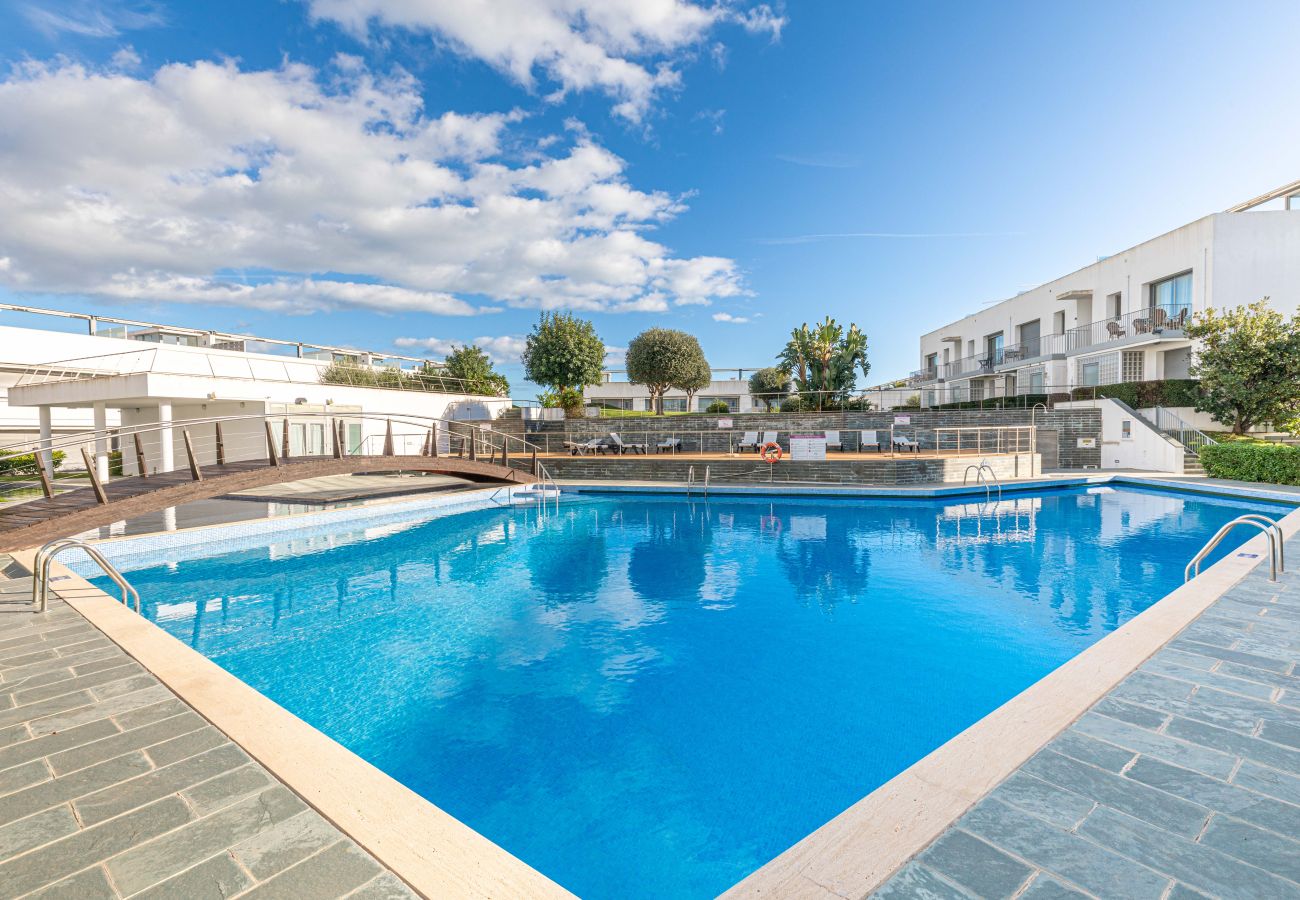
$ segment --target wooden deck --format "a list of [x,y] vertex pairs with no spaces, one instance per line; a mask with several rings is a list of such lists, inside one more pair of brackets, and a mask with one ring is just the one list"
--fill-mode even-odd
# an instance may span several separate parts
[[195,480],[188,469],[143,477],[133,476],[119,478],[103,486],[108,503],[99,503],[93,488],[80,488],[48,498],[0,506],[0,551],[23,549],[137,516],[185,503],[264,486],[322,476],[359,473],[420,472],[449,475],[477,482],[527,484],[536,480],[529,472],[484,461],[447,457],[405,456],[347,456],[336,457],[297,457],[281,460],[278,466],[263,458],[202,467],[202,480]]

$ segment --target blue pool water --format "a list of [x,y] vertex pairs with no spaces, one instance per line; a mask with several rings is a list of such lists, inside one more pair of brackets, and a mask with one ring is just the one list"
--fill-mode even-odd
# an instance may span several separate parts
[[[653,495],[602,495],[569,500],[545,517],[532,506],[471,511],[429,520],[285,539],[187,561],[123,560],[154,621],[254,687],[563,885],[584,897],[705,897],[718,893],[1179,585],[1184,565],[1219,525],[1245,510],[1284,514],[1286,507],[1148,490],[1092,488],[1019,495],[993,507],[934,500],[718,498],[703,502]],[[1218,556],[1249,536],[1239,530]]]

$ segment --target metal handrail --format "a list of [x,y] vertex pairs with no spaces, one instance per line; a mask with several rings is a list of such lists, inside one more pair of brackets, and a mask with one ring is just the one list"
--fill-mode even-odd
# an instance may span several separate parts
[[1280,561],[1281,571],[1285,572],[1283,551],[1284,537],[1280,528],[1276,521],[1262,515],[1253,513],[1240,515],[1222,526],[1185,567],[1185,583],[1199,575],[1201,562],[1222,540],[1235,526],[1245,524],[1252,525],[1261,530],[1268,538],[1271,570],[1270,581],[1276,582]]
[[130,605],[130,598],[134,598],[134,609],[139,614],[141,610],[141,601],[138,593],[115,567],[93,546],[83,541],[73,538],[61,538],[47,543],[38,550],[33,561],[33,574],[32,597],[33,612],[44,612],[47,606],[50,569],[55,557],[65,549],[81,549],[98,565],[105,575],[115,582],[122,591],[122,601],[124,605]]
[[686,494],[689,496],[695,481],[695,468],[693,465],[688,467],[688,470],[686,484]]
[[1175,437],[1183,446],[1186,450],[1199,457],[1201,451],[1207,446],[1214,446],[1218,442],[1180,417],[1161,406],[1156,406],[1155,411],[1155,427],[1161,432]]
[[1002,500],[1003,489],[1000,480],[992,467],[986,460],[982,460],[980,466],[980,474],[983,478],[983,473],[986,469],[993,482],[998,488],[999,502]]

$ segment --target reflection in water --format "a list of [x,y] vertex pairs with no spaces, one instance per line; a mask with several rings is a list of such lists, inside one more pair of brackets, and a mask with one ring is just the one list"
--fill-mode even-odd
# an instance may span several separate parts
[[641,896],[712,896],[1181,583],[1182,566],[1219,525],[1241,512],[1264,506],[1135,490],[1099,492],[1062,490],[980,504],[844,499],[710,499],[707,503],[633,496],[567,501],[545,518],[529,507],[495,509],[256,546],[212,558],[196,558],[204,548],[176,548],[124,565],[146,601],[146,615],[276,701],[583,897],[621,897],[632,882]]

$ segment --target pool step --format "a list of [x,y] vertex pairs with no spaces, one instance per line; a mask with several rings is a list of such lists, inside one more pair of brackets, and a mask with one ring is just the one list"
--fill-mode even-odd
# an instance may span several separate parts
[[1197,456],[1191,452],[1186,452],[1184,458],[1184,475],[1205,475],[1206,473],[1203,465]]

